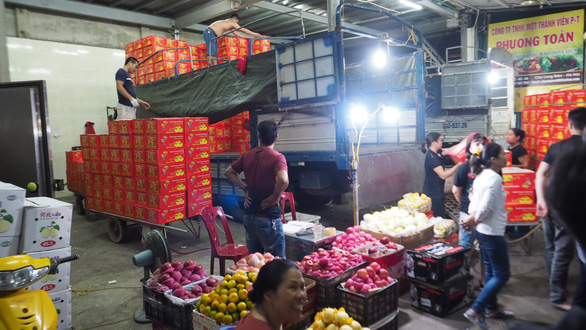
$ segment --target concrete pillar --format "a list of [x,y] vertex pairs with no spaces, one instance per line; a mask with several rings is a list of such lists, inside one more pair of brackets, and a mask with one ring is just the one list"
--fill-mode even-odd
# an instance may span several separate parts
[[340,1],[338,0],[327,0],[327,7],[328,27],[328,31],[331,31],[330,32],[334,30],[336,25],[336,10],[340,3]]
[[6,32],[5,9],[5,5],[4,0],[0,0],[0,83],[5,82],[10,82],[9,61],[8,56],[7,43]]

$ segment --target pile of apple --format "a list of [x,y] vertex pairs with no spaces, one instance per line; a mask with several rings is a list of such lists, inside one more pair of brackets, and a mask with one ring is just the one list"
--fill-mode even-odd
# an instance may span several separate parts
[[343,307],[338,309],[332,308],[325,308],[321,311],[317,313],[311,326],[305,330],[368,330],[370,328],[362,327],[360,323],[348,315]]
[[391,277],[386,269],[381,268],[379,264],[374,261],[367,266],[358,270],[357,273],[350,278],[345,283],[345,288],[353,292],[367,295],[378,289],[383,288],[395,282],[395,280]]
[[314,277],[325,278],[333,277],[343,272],[348,269],[356,266],[363,262],[362,256],[346,251],[330,250],[326,250],[320,247],[317,251],[305,256],[301,262],[296,262],[299,266],[302,272],[303,273]]
[[345,232],[337,236],[335,240],[332,244],[333,247],[350,252],[355,249],[369,243],[377,240],[370,235],[361,231],[359,226],[354,226],[352,227],[348,227]]
[[272,255],[271,253],[267,252],[263,254],[258,252],[252,253],[245,257],[237,261],[236,265],[230,266],[229,269],[233,271],[241,270],[247,272],[251,272],[258,273],[261,267],[265,265],[266,263],[279,258]]
[[147,287],[157,291],[162,292],[179,287],[204,279],[206,275],[202,265],[198,265],[194,260],[190,259],[183,263],[181,261],[167,262],[153,272],[153,277],[147,281]]
[[214,288],[220,284],[219,280],[213,277],[207,277],[206,280],[194,285],[191,289],[186,289],[181,286],[174,286],[172,289],[172,295],[183,300],[199,298],[201,296],[205,293],[210,293]]

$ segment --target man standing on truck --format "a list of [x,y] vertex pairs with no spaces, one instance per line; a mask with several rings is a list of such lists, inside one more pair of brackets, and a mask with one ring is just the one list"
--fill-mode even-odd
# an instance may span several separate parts
[[150,109],[150,104],[138,98],[134,84],[130,74],[136,72],[139,64],[138,60],[133,57],[129,57],[125,62],[124,67],[119,69],[115,75],[118,100],[118,108],[117,106],[118,114],[117,119],[136,119],[136,110],[141,104],[146,110]]
[[[247,247],[251,253],[258,252],[264,253],[268,252],[285,259],[285,239],[280,217],[282,211],[279,201],[281,195],[289,184],[287,163],[285,157],[274,149],[274,145],[278,137],[278,126],[273,120],[262,121],[258,126],[259,140],[259,146],[244,154],[227,168],[224,174],[230,181],[245,192],[245,199],[244,204],[245,210],[244,223]],[[246,184],[238,177],[241,172],[245,173]]]
[[208,55],[208,59],[212,60],[212,65],[217,65],[217,37],[220,36],[229,31],[233,31],[231,32],[238,37],[243,38],[247,38],[246,36],[238,32],[239,31],[257,37],[262,37],[262,35],[258,33],[253,32],[245,28],[241,28],[238,24],[240,17],[236,14],[232,14],[229,19],[213,22],[209,27],[204,30],[203,35],[206,44],[206,48]]

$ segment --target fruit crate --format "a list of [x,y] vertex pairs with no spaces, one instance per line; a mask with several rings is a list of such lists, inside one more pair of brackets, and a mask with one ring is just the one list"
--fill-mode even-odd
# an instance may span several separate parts
[[398,330],[398,318],[399,310],[397,309],[396,311],[375,323],[368,326],[371,330]]
[[396,281],[386,287],[378,291],[368,295],[353,292],[341,286],[336,287],[340,297],[339,302],[345,309],[348,314],[362,324],[372,324],[388,316],[398,309],[399,285]]
[[174,329],[189,330],[193,330],[193,319],[192,315],[193,309],[193,305],[172,305],[164,295],[164,293],[153,290],[143,285],[143,304],[146,316],[150,319],[155,321],[162,326],[168,326]]
[[391,253],[383,253],[379,252],[375,255],[369,255],[367,250],[375,245],[372,242],[357,248],[352,251],[353,253],[361,255],[363,259],[369,262],[377,262],[383,269],[387,269],[392,267],[396,265],[402,261],[404,257],[405,248],[401,245],[397,244],[398,249]]
[[353,275],[355,274],[358,269],[366,265],[366,262],[363,262],[353,267],[348,269],[342,273],[330,278],[319,278],[312,276],[304,274],[303,276],[310,279],[314,280],[316,285],[317,307],[319,309],[327,307],[340,307],[340,302],[337,296],[337,292],[336,287],[341,283],[345,281]]

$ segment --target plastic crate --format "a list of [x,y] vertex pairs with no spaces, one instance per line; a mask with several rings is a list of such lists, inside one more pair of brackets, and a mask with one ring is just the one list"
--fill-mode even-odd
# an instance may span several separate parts
[[398,330],[398,318],[399,310],[397,309],[396,311],[382,319],[373,324],[368,325],[368,327],[372,330]]
[[305,277],[314,280],[316,283],[316,287],[317,305],[318,309],[326,307],[340,307],[340,302],[337,296],[337,291],[336,289],[339,284],[345,281],[353,275],[355,274],[358,269],[364,266],[367,262],[362,262],[356,266],[348,269],[342,273],[336,276],[329,278],[318,278],[308,275],[302,275]]
[[189,330],[193,330],[193,318],[192,314],[193,310],[193,305],[185,305],[183,306],[171,304],[162,292],[158,292],[150,289],[143,285],[143,304],[146,316],[161,326],[168,326],[174,329]]
[[355,293],[346,289],[341,286],[336,287],[340,297],[339,301],[342,307],[344,307],[348,314],[362,324],[372,324],[388,316],[398,309],[399,286],[397,280],[384,289],[369,295],[364,295],[359,293]]

